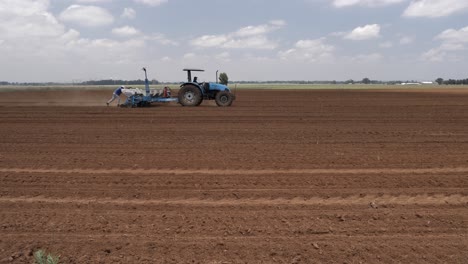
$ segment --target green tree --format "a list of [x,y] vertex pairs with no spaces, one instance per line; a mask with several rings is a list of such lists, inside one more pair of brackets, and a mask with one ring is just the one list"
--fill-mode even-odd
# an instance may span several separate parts
[[364,78],[362,81],[363,84],[370,84],[371,82],[369,78]]
[[220,83],[224,85],[227,85],[228,83],[228,76],[227,74],[223,72],[224,73],[220,73],[219,78]]
[[444,81],[444,79],[442,78],[438,78],[434,81],[440,85],[442,85]]

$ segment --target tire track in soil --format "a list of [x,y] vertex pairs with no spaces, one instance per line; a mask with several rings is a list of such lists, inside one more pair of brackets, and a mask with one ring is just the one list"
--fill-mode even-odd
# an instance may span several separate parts
[[261,169],[257,170],[253,169],[225,170],[213,169],[215,170],[201,169],[195,170],[173,169],[89,169],[46,169],[24,168],[0,168],[0,172],[5,173],[35,173],[70,174],[74,173],[87,174],[129,174],[133,175],[152,174],[170,174],[181,175],[194,174],[217,175],[237,175],[241,174],[246,175],[283,174],[338,174],[340,175],[349,174],[353,175],[358,174],[432,174],[455,173],[468,173],[468,167],[454,167],[452,168],[405,168],[397,169],[393,168],[371,169],[274,169]]
[[320,205],[324,206],[351,205],[368,205],[372,203],[378,205],[387,205],[391,204],[396,205],[441,205],[445,204],[456,205],[468,204],[468,196],[460,195],[459,194],[451,195],[435,194],[437,195],[421,194],[416,196],[402,195],[366,195],[362,196],[358,195],[346,197],[335,197],[325,198],[315,197],[308,199],[298,197],[291,199],[278,198],[274,199],[221,199],[217,200],[193,198],[185,199],[161,199],[157,200],[153,199],[143,200],[114,199],[102,198],[79,199],[66,197],[57,199],[44,197],[0,197],[0,203],[43,203],[66,204],[94,204],[117,205],[170,205],[203,206],[209,206],[213,207],[238,205],[249,206],[271,206],[284,205],[305,206]]

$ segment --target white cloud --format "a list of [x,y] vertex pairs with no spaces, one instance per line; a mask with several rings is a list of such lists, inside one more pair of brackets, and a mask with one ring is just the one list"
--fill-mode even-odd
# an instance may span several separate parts
[[134,19],[136,16],[136,11],[132,8],[124,8],[124,10],[122,14],[121,15],[122,18]]
[[237,49],[242,49],[246,48],[253,49],[262,49],[271,50],[276,48],[277,44],[269,40],[266,36],[260,35],[258,36],[252,36],[247,38],[239,39],[230,39],[226,42],[223,45],[224,48]]
[[223,62],[227,62],[231,61],[230,53],[228,52],[222,52],[222,53],[215,55],[215,59],[216,59]]
[[168,38],[163,34],[158,33],[154,33],[154,34],[148,36],[144,36],[144,39],[157,42],[163,45],[176,46],[180,45],[179,44],[179,43],[175,41]]
[[134,2],[143,4],[151,6],[158,6],[160,5],[168,2],[168,0],[134,0]]
[[120,37],[130,37],[141,34],[140,33],[140,31],[139,31],[133,27],[127,26],[123,26],[125,27],[114,28],[112,31],[113,34]]
[[63,25],[59,24],[57,20],[49,13],[44,13],[23,17],[18,17],[12,20],[3,20],[0,24],[0,34],[2,37],[9,38],[31,36],[47,36],[51,37],[56,36],[63,33],[64,29]]
[[61,35],[59,39],[64,43],[69,43],[73,41],[78,40],[80,37],[80,33],[77,31],[73,29],[70,30],[65,33],[66,34]]
[[243,60],[249,62],[255,62],[268,63],[272,63],[277,62],[276,58],[273,58],[265,56],[260,56],[253,54],[249,53],[247,53],[242,56]]
[[62,12],[59,17],[63,21],[72,23],[87,27],[94,27],[110,25],[114,22],[114,18],[110,12],[103,8],[95,6],[90,6],[72,5]]
[[353,6],[357,5],[361,6],[374,7],[384,6],[403,2],[408,1],[406,0],[334,0],[333,3],[334,6],[339,8]]
[[[90,39],[82,38],[78,31],[71,29],[59,35],[51,37],[26,37],[19,41],[6,41],[4,46],[0,51],[0,57],[8,61],[21,61],[22,65],[32,73],[26,78],[47,81],[51,76],[51,72],[59,72],[66,76],[74,75],[89,78],[89,74],[94,74],[90,69],[89,65],[127,65],[143,58],[142,53],[146,44],[144,40],[140,39],[123,41],[119,41],[110,39]],[[13,71],[8,76],[8,78],[21,78]]]
[[[78,30],[68,28],[49,11],[49,0],[0,0],[0,7],[0,64],[0,79],[12,81],[16,80],[31,81],[70,81],[74,79],[104,78],[110,74],[117,75],[113,72],[120,68],[121,78],[132,78],[126,74],[130,68],[138,67],[141,62],[147,60],[146,47],[150,42],[152,46],[162,43],[174,43],[163,35],[154,33],[143,36],[135,29],[128,26],[113,29],[115,35],[132,36],[132,39],[124,40],[118,40],[107,38],[94,39],[90,38],[83,38]],[[29,72],[26,77],[17,69],[22,69]],[[70,13],[64,12],[63,18],[67,19]],[[93,68],[89,65],[101,65]],[[96,25],[95,21],[91,24]]]
[[342,37],[346,36],[349,32],[333,32],[329,34],[329,36],[336,37]]
[[183,55],[183,59],[192,59],[196,57],[196,54],[194,53],[187,53]]
[[35,1],[27,0],[2,0],[0,3],[0,14],[4,15],[19,16],[30,16],[35,14],[38,12],[46,12],[50,4],[48,0],[39,0]]
[[404,12],[402,16],[409,17],[427,17],[431,18],[448,16],[450,15],[468,10],[468,0],[414,0]]
[[428,61],[436,62],[443,61],[447,55],[447,52],[437,48],[434,48],[422,54],[421,57],[423,60]]
[[[349,27],[341,32],[326,34],[338,30],[331,25],[321,24],[324,38],[320,39],[310,31],[310,24],[297,24],[297,18],[284,17],[292,26],[286,26],[285,20],[267,21],[256,23],[242,22],[236,26],[221,24],[216,27],[204,27],[205,32],[182,36],[185,28],[174,24],[165,35],[157,33],[158,25],[144,28],[140,26],[153,16],[151,12],[140,13],[140,9],[154,9],[178,4],[174,1],[168,1],[156,8],[159,2],[137,4],[136,1],[97,0],[0,0],[0,79],[8,81],[70,81],[74,79],[88,80],[111,76],[122,79],[139,77],[141,66],[145,65],[170,81],[183,79],[180,72],[172,73],[176,69],[187,66],[197,66],[216,70],[220,65],[239,79],[320,79],[365,77],[361,72],[374,72],[373,78],[426,78],[435,74],[462,75],[468,60],[468,46],[463,14],[454,17],[414,24],[412,19],[397,17],[389,21],[384,9],[377,10],[380,14],[376,21],[362,21],[362,12],[374,7],[387,6],[390,13],[398,12],[403,15],[405,8],[421,3],[435,3],[435,1],[406,0],[399,1],[368,1],[300,0],[315,2],[303,7],[312,10],[332,8],[328,15],[333,20],[340,20]],[[72,4],[83,6],[102,7],[111,19],[103,23],[100,15],[65,17],[66,9]],[[233,12],[248,8],[257,8],[258,1],[238,4]],[[416,59],[414,55],[433,61],[446,61],[459,60],[459,64],[433,63]],[[354,43],[342,39],[346,36],[355,39],[372,39],[369,43]],[[199,2],[198,8],[210,14],[214,6]],[[83,21],[91,20],[90,25],[107,25],[99,29],[82,27]],[[211,19],[198,11],[196,19],[205,24]],[[457,14],[456,11],[439,8],[438,15]],[[447,1],[457,9],[468,0]],[[430,33],[436,26],[438,20],[446,26],[440,30]],[[378,27],[374,32],[364,25],[376,23]],[[421,7],[419,11],[420,16],[430,17]],[[271,9],[284,7],[274,1]],[[389,30],[384,30],[386,26],[381,20],[391,23]],[[428,33],[434,38],[422,43]],[[402,34],[389,35],[393,30]],[[401,67],[401,60],[409,67]],[[315,18],[311,23],[321,23]],[[356,29],[357,25],[362,29],[359,33]],[[411,30],[400,30],[411,26]],[[400,46],[410,44],[406,49]],[[181,58],[185,52],[192,52]]]
[[466,27],[459,29],[461,30],[449,29],[444,31],[435,38],[439,39],[449,43],[468,43],[468,26]]
[[273,20],[266,24],[261,25],[257,26],[250,26],[244,27],[233,33],[233,36],[240,37],[248,37],[252,36],[263,35],[279,29],[285,26],[286,22],[282,20]]
[[240,37],[245,37],[259,35],[268,33],[270,30],[269,25],[263,25],[259,26],[250,26],[239,29],[239,30],[232,35]]
[[[111,39],[81,39],[77,42],[81,44],[82,44],[80,48],[85,48],[89,49],[94,48],[102,48],[110,50],[120,50],[125,51],[126,48],[136,48],[142,47],[145,45],[143,40],[136,40],[118,41]],[[124,47],[125,45],[126,47],[125,49]]]
[[225,35],[205,35],[200,37],[193,40],[192,40],[191,44],[198,47],[208,48],[211,47],[219,47],[226,43],[227,42],[229,38]]
[[295,43],[294,47],[288,50],[279,52],[280,58],[284,60],[295,60],[311,62],[318,61],[322,61],[329,60],[333,58],[333,52],[336,48],[334,46],[326,44],[324,37],[319,39],[309,40],[300,40]]
[[345,39],[358,40],[366,40],[370,39],[377,38],[380,36],[380,29],[381,29],[380,25],[376,24],[372,24],[370,25],[366,25],[362,27],[358,27],[356,28],[352,31],[344,36]]
[[279,28],[281,28],[287,25],[286,21],[282,20],[274,20],[270,21],[270,24]]
[[391,41],[388,41],[384,42],[380,44],[379,43],[379,47],[384,48],[391,48],[393,47],[393,43]]
[[379,61],[383,59],[384,57],[382,54],[378,53],[371,53],[369,54],[359,54],[354,56],[348,57],[344,57],[343,60],[351,63],[369,63]]
[[75,65],[80,65],[81,67],[85,67],[91,64],[98,63],[102,65],[124,65],[133,64],[137,60],[141,60],[143,57],[141,50],[143,50],[146,45],[145,41],[141,39],[134,39],[123,41],[118,41],[110,39],[85,39],[81,38],[70,41],[65,45],[65,49],[60,52],[67,53],[67,57],[73,61]]
[[458,60],[462,57],[458,56],[460,51],[464,51],[468,49],[468,26],[458,30],[452,29],[448,29],[444,31],[435,37],[435,40],[441,40],[442,42],[440,46],[429,50],[422,55],[423,60],[431,61]]
[[403,45],[408,45],[414,42],[414,38],[413,37],[405,36],[403,37],[401,37],[399,41],[400,44]]
[[37,37],[48,37],[59,36],[65,32],[65,27],[59,23],[57,19],[48,11],[49,1],[43,0],[31,2],[30,0],[10,0],[8,1],[0,1],[0,36],[5,40],[16,38]]
[[232,33],[216,35],[206,35],[196,38],[191,41],[191,45],[201,48],[211,48],[218,47],[216,48],[237,49],[275,49],[278,45],[266,37],[267,34],[282,28],[286,25],[286,22],[282,20],[274,20],[266,24],[255,26],[250,26],[244,27]]

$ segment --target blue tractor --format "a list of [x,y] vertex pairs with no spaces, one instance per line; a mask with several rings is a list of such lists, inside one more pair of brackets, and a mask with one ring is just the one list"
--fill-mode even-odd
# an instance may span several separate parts
[[187,73],[187,82],[182,84],[179,91],[178,96],[178,102],[182,105],[191,107],[195,106],[199,106],[204,100],[215,100],[218,106],[223,107],[231,106],[235,99],[235,95],[231,93],[231,90],[225,85],[217,83],[211,83],[205,82],[199,83],[196,76],[192,80],[192,72],[202,72],[205,70],[197,69],[184,69]]
[[217,105],[223,107],[231,106],[232,102],[235,100],[235,96],[227,86],[217,83],[207,83],[205,82],[199,83],[196,76],[192,81],[191,73],[195,71],[205,71],[198,69],[184,69],[188,75],[188,82],[183,83],[180,87],[179,92],[177,97],[171,97],[171,93],[169,88],[165,87],[162,93],[151,92],[148,81],[146,68],[143,68],[145,75],[145,93],[144,93],[138,89],[134,89],[139,92],[133,92],[121,106],[124,107],[144,107],[149,106],[153,103],[160,103],[177,102],[184,106],[192,107],[195,106],[199,106],[203,100],[215,100]]

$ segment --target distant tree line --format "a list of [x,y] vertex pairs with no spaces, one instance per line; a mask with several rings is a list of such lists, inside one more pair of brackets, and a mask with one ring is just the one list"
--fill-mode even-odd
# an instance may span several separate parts
[[434,81],[440,85],[444,84],[445,85],[468,85],[468,78],[466,79],[451,79],[445,80],[442,78],[438,78]]
[[[31,86],[40,86],[51,85],[49,86],[58,85],[89,85],[98,86],[103,85],[101,86],[108,85],[129,85],[127,86],[136,85],[144,85],[145,81],[140,79],[138,80],[114,80],[108,79],[110,80],[95,80],[80,82],[67,83],[49,82],[42,82],[44,83],[36,82],[10,82],[0,81],[0,85],[7,85],[12,86],[16,85],[20,86],[24,85]],[[160,84],[160,82],[154,79],[150,81],[150,84],[156,85]]]
[[361,80],[355,80],[351,79],[344,81],[329,80],[315,81],[303,81],[299,80],[281,81],[232,81],[233,83],[246,84],[310,84],[314,85],[314,84],[318,85],[323,84],[370,84],[393,85],[405,83],[416,82],[418,81],[410,80],[403,81],[399,80],[387,81],[372,80],[368,78],[365,78]]
[[38,86],[43,86],[62,85],[60,84],[64,85],[65,83],[47,82],[12,82],[0,81],[0,86]]

